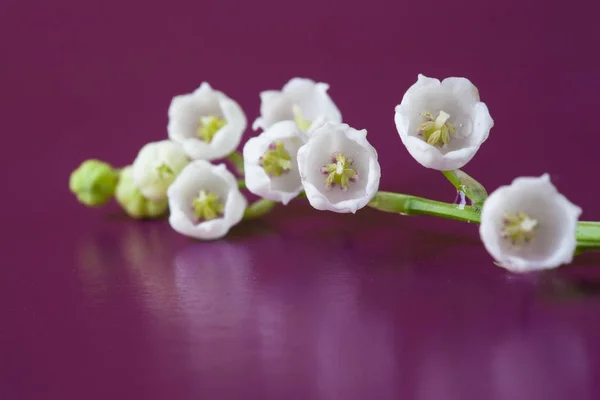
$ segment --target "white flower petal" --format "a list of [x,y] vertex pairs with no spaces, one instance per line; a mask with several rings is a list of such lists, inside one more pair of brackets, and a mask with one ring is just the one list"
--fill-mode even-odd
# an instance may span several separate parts
[[[261,197],[286,204],[298,195],[302,190],[302,184],[296,160],[297,151],[305,142],[305,136],[293,121],[279,121],[258,136],[248,140],[244,147],[243,152],[245,176],[246,185],[249,191]],[[280,176],[270,177],[266,174],[264,169],[259,164],[259,160],[268,149],[269,145],[276,141],[282,141],[286,150],[291,155],[292,166],[290,171]]]
[[[226,168],[224,164],[216,166],[204,160],[196,160],[187,165],[170,187],[167,194],[169,200],[170,216],[169,221],[172,228],[183,235],[205,240],[217,239],[226,235],[230,228],[242,220],[248,202],[238,189],[237,180]],[[193,199],[201,190],[207,190],[215,193],[225,200],[223,216],[212,220],[197,223],[193,214],[192,205]]]
[[[205,81],[201,86],[192,93],[174,97],[169,108],[169,123],[167,128],[170,139],[181,144],[185,152],[193,159],[215,160],[225,157],[234,151],[239,145],[243,134],[247,126],[247,119],[239,104],[220,91],[215,90]],[[207,116],[214,116],[225,119],[226,123],[215,135],[213,139],[208,143],[200,139],[197,134],[199,119]]]
[[[511,185],[501,187],[492,193],[485,201],[481,215],[480,236],[487,250],[497,262],[507,269],[514,272],[524,272],[554,268],[572,261],[573,256],[576,246],[576,231],[581,209],[560,194],[550,181],[550,177],[546,174],[540,177],[523,177],[515,179]],[[503,237],[501,232],[503,227],[506,213],[524,213],[538,223],[538,227],[533,238],[530,242],[520,246],[513,245],[510,240]]]
[[[489,132],[493,125],[493,121],[485,104],[479,101],[479,95],[475,86],[467,78],[447,78],[443,81],[419,75],[417,82],[410,87],[403,97],[401,104],[397,105],[395,109],[395,122],[400,138],[413,158],[425,167],[440,170],[452,170],[461,168],[469,162],[474,156],[483,142],[488,138]],[[430,145],[419,135],[420,125],[423,120],[422,113],[429,111],[435,116],[442,110],[450,115],[452,124],[456,127],[456,133],[447,145],[441,146]]]
[[325,117],[328,121],[340,123],[342,120],[341,113],[328,94],[329,85],[325,83],[316,83],[310,79],[298,78],[293,78],[283,87],[282,92],[295,104],[299,106],[302,111],[304,118],[312,121],[320,117]]
[[[343,213],[354,213],[368,204],[378,190],[381,172],[376,151],[366,139],[366,130],[357,131],[346,124],[328,122],[312,132],[307,143],[299,149],[297,157],[301,178],[308,200],[313,207],[319,210],[325,210]],[[339,152],[354,160],[352,167],[358,174],[358,180],[350,185],[347,191],[342,191],[339,187],[327,188],[321,168],[331,162],[332,155]]]
[[257,118],[253,124],[253,130],[263,129],[263,130],[267,129],[275,123],[280,121],[289,120],[294,120],[293,107],[292,101],[283,93],[276,91],[270,91],[272,90],[260,93],[261,103],[260,109],[261,117]]
[[294,120],[295,116],[293,110],[294,105],[300,108],[303,117],[309,121],[313,121],[319,118],[324,118],[328,121],[341,123],[342,119],[341,113],[328,94],[329,85],[325,83],[317,83],[312,80],[303,78],[292,78],[289,82],[285,84],[281,91],[275,91],[271,90],[260,93],[261,103],[261,116],[254,121],[253,126],[253,130],[263,129],[267,129],[276,122],[286,120]]
[[132,165],[132,178],[134,183],[145,198],[157,201],[166,199],[166,192],[169,186],[180,172],[190,161],[181,147],[177,144],[169,140],[148,143],[143,146]]
[[477,89],[470,80],[462,77],[450,77],[445,79],[441,82],[441,86],[449,88],[453,95],[457,98],[463,99],[473,104],[480,102],[479,93]]

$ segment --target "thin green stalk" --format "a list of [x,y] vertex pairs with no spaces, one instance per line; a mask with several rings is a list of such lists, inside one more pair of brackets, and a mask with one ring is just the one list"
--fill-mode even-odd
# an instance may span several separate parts
[[[408,216],[415,215],[426,215],[465,222],[480,224],[480,214],[471,207],[467,206],[462,207],[455,204],[436,201],[414,196],[403,194],[387,192],[378,192],[368,205],[373,208],[386,212],[395,213]],[[576,236],[577,238],[577,254],[587,251],[600,251],[600,222],[583,221],[578,224]]]
[[368,205],[373,208],[383,211],[405,215],[429,215],[454,220],[472,223],[479,223],[480,219],[479,213],[469,206],[459,206],[455,204],[446,203],[409,195],[387,192],[378,192]]
[[227,156],[227,160],[228,160],[232,163],[236,170],[239,175],[244,176],[244,164],[243,155],[239,151],[235,151]]
[[578,244],[577,253],[580,253],[586,251],[595,251],[600,250],[600,223],[596,222],[586,221],[582,221],[578,223],[577,232],[577,240]]
[[263,216],[270,212],[277,203],[273,201],[265,199],[260,199],[251,204],[245,211],[243,219],[246,220],[255,219]]
[[475,211],[481,210],[482,207],[485,200],[488,196],[487,192],[481,184],[469,175],[460,170],[454,170],[452,171],[441,171],[444,176],[450,181],[457,191],[462,192],[466,197],[470,199]]

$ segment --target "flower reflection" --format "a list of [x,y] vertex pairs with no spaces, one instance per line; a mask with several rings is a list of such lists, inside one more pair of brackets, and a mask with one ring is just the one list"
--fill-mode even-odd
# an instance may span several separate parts
[[86,297],[94,302],[103,302],[116,293],[122,291],[136,300],[141,299],[147,311],[160,317],[156,320],[161,322],[166,320],[176,306],[177,297],[174,282],[173,272],[170,267],[171,247],[167,241],[172,232],[165,225],[158,222],[150,222],[142,224],[112,225],[105,227],[94,235],[83,238],[78,244],[76,249],[78,258],[79,276],[85,286]]
[[165,225],[152,222],[144,225],[137,224],[128,226],[123,235],[120,248],[129,276],[135,285],[134,289],[137,296],[142,299],[147,311],[157,316],[156,322],[166,324],[173,312],[178,306],[175,283],[174,273],[169,263],[172,257],[172,247],[168,241],[172,233]]
[[180,307],[178,311],[183,319],[182,323],[187,334],[190,347],[190,361],[198,372],[206,372],[212,375],[225,371],[229,375],[242,374],[245,368],[243,360],[248,354],[247,341],[253,337],[253,310],[251,261],[245,247],[241,244],[220,241],[207,243],[195,243],[177,254],[174,259],[175,281]]
[[583,341],[576,331],[564,326],[558,326],[554,324],[540,324],[532,321],[526,329],[521,328],[504,333],[499,331],[499,337],[494,337],[491,333],[474,335],[469,339],[469,331],[461,330],[454,333],[445,332],[443,336],[448,336],[445,341],[426,342],[419,352],[421,360],[416,367],[417,375],[417,394],[414,398],[420,400],[460,400],[466,398],[497,400],[543,400],[585,399],[590,389],[589,370],[587,355]]
[[318,319],[315,326],[316,336],[315,340],[317,363],[316,376],[320,399],[351,398],[396,399],[398,370],[393,327],[388,315],[369,308],[363,308],[360,289],[361,281],[352,268],[348,268],[348,264],[339,259],[328,260],[329,268],[320,271],[316,302],[321,305]]
[[75,249],[77,261],[77,271],[79,278],[85,286],[85,293],[92,298],[94,302],[102,302],[106,297],[104,294],[108,291],[107,280],[110,267],[118,256],[114,250],[118,245],[117,240],[114,236],[105,234],[99,234],[94,236],[85,236],[77,244]]
[[557,275],[547,274],[540,277],[540,282],[539,289],[541,297],[550,301],[580,301],[584,299],[600,296],[600,279],[596,277],[586,277],[568,276],[563,274]]
[[554,325],[535,327],[531,330],[515,332],[507,337],[494,349],[492,359],[492,372],[494,380],[495,399],[527,400],[538,399],[588,399],[590,388],[589,363],[585,346],[578,332],[570,327]]

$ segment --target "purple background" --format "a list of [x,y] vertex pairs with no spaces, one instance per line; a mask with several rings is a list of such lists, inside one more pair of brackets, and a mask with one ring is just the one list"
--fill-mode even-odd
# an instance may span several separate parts
[[476,228],[449,221],[389,216],[366,209],[353,216],[317,212],[301,202],[275,211],[264,220],[240,225],[225,241],[198,244],[171,231],[166,221],[136,222],[122,217],[114,205],[97,211],[80,206],[68,190],[68,175],[83,159],[96,157],[121,166],[130,163],[143,143],[166,138],[167,110],[171,97],[194,90],[204,79],[240,102],[251,123],[258,114],[260,90],[280,88],[291,76],[303,76],[331,84],[330,93],[350,125],[368,130],[371,143],[379,150],[383,173],[381,188],[451,201],[455,195],[439,173],[421,168],[404,150],[393,124],[393,109],[419,72],[432,77],[465,76],[477,85],[496,123],[487,142],[466,169],[492,190],[520,175],[550,173],[558,188],[584,209],[583,219],[600,220],[598,204],[598,95],[600,88],[597,21],[598,7],[594,2],[500,1],[285,1],[103,2],[4,0],[0,6],[0,70],[4,148],[0,163],[3,192],[0,215],[3,232],[0,262],[0,395],[2,399],[424,399],[591,399],[600,397],[600,303],[595,295],[600,275],[591,268],[600,264],[597,254],[579,257],[573,272],[560,271],[534,276],[513,276],[494,266],[478,239]]

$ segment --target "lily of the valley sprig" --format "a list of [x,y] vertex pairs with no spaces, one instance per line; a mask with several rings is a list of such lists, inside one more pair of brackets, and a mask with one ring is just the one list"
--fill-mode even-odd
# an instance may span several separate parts
[[[104,206],[113,197],[128,216],[138,219],[151,219],[169,215],[168,222],[175,232],[200,240],[216,240],[225,237],[236,224],[266,215],[276,204],[286,205],[295,198],[304,198],[317,210],[341,213],[355,213],[365,207],[403,215],[427,215],[478,224],[482,243],[497,265],[516,273],[550,269],[571,263],[574,256],[584,251],[600,250],[600,222],[579,221],[581,210],[557,190],[547,174],[540,177],[521,177],[489,194],[484,186],[461,169],[467,165],[490,135],[494,122],[475,85],[467,78],[451,77],[441,80],[418,75],[416,83],[407,89],[395,109],[394,120],[401,142],[413,158],[424,167],[440,171],[470,205],[447,203],[409,195],[379,190],[381,171],[376,150],[369,141],[366,129],[347,125],[329,93],[330,85],[304,78],[292,78],[279,90],[267,90],[259,93],[260,113],[251,126],[256,133],[238,150],[247,125],[246,114],[234,99],[205,82],[190,93],[174,96],[168,109],[167,139],[144,144],[131,164],[119,169],[97,159],[86,160],[70,176],[69,187],[81,203],[90,207]],[[260,198],[250,204],[243,193],[244,189]],[[230,172],[224,161],[229,161],[233,168]]]

